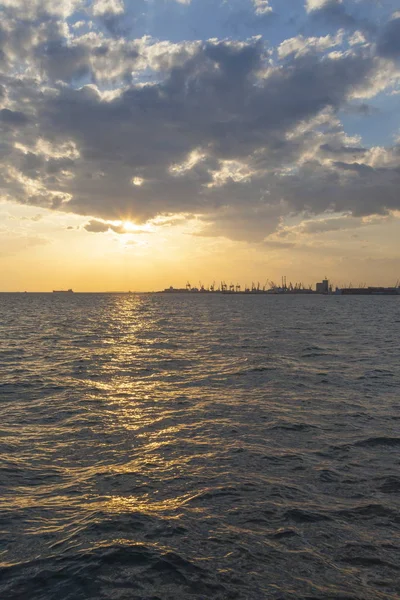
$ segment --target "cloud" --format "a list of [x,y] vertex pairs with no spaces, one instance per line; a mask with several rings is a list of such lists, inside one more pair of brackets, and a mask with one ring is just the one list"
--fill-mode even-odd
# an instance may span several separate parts
[[298,57],[308,52],[323,52],[328,49],[342,44],[344,31],[340,30],[335,36],[328,35],[321,37],[314,37],[306,38],[302,35],[297,36],[286,40],[281,43],[278,48],[278,54],[279,58],[284,58],[289,55],[294,54]]
[[357,30],[349,37],[348,42],[350,46],[354,46],[359,44],[363,44],[367,42],[365,35],[360,31]]
[[320,145],[320,149],[324,152],[335,155],[365,155],[367,151],[367,148],[347,146],[342,145],[336,146],[327,143]]
[[[97,17],[112,34],[112,38],[101,31],[91,31],[80,34],[54,13],[42,15],[36,11],[30,12],[30,18],[19,16],[18,5],[4,12],[0,28],[0,54],[3,64],[9,71],[25,69],[33,77],[55,81],[59,80],[69,83],[85,80],[95,82],[107,79],[110,84],[116,79],[123,80],[132,76],[140,47],[145,50],[146,38],[140,40],[114,39],[125,29],[119,25],[120,12],[99,14]],[[144,55],[140,68],[146,68],[146,59]]]
[[63,40],[59,39],[52,42],[37,46],[35,49],[35,53],[41,68],[50,79],[70,82],[76,79],[80,79],[90,74],[90,53],[88,48],[82,44],[71,45],[65,44]]
[[314,20],[318,20],[342,27],[347,28],[362,27],[371,28],[371,24],[365,20],[359,20],[347,11],[346,6],[343,2],[343,0],[307,0],[305,6],[306,10]]
[[107,14],[113,14],[115,15],[124,13],[124,4],[123,0],[94,0],[92,7],[92,11],[94,16],[101,16]]
[[11,127],[19,127],[27,124],[29,120],[27,116],[23,112],[17,111],[13,111],[5,108],[0,110],[0,122]]
[[110,227],[109,228],[109,224],[104,222],[93,219],[93,220],[89,221],[85,226],[84,224],[84,228],[87,231],[95,233],[99,233],[108,232]]
[[52,0],[2,0],[2,8],[7,13],[24,20],[44,19],[48,16],[53,16],[63,18],[69,17],[79,6],[83,4],[82,0],[57,0],[57,3]]
[[269,0],[252,0],[255,10],[255,14],[259,16],[262,16],[268,14],[272,12],[272,8],[269,4]]
[[98,220],[96,219],[92,219],[82,227],[87,231],[93,233],[105,233],[111,231],[118,234],[136,234],[134,235],[143,234],[150,234],[153,232],[147,228],[141,228],[135,227],[129,223],[124,223],[116,224]]
[[295,242],[285,242],[271,239],[271,240],[267,239],[263,241],[263,246],[270,248],[281,250],[284,249],[292,249],[297,246]]
[[342,0],[306,0],[305,7],[307,12],[310,12],[325,9],[331,6],[336,6],[342,4]]
[[307,234],[316,234],[349,229],[359,228],[362,224],[361,218],[346,216],[344,217],[337,217],[333,218],[308,221],[302,224],[300,227],[301,232]]
[[210,213],[201,220],[204,224],[204,226],[198,235],[214,237],[215,236],[223,236],[236,241],[243,241],[262,242],[267,236],[275,231],[283,214],[287,213],[287,207],[282,203],[274,205],[270,205],[265,202],[261,201],[259,202],[253,202],[251,206],[228,206],[222,207]]
[[400,16],[397,12],[396,15],[385,26],[378,39],[377,50],[380,55],[386,58],[394,58],[400,57]]
[[[201,234],[261,242],[277,228],[284,216],[304,213],[319,215],[332,210],[362,215],[383,213],[400,207],[398,194],[400,159],[399,147],[366,149],[359,138],[347,136],[337,115],[357,98],[363,99],[387,88],[398,75],[394,61],[388,61],[379,43],[375,46],[362,43],[359,37],[347,46],[344,31],[313,37],[298,35],[283,41],[275,54],[259,35],[245,40],[220,40],[172,42],[149,38],[117,38],[98,27],[80,34],[59,19],[59,13],[40,18],[38,4],[31,12],[33,22],[20,19],[10,3],[3,46],[7,65],[0,79],[3,92],[0,119],[4,132],[1,143],[0,183],[5,197],[26,204],[48,207],[86,216],[86,231],[126,233],[124,226],[113,224],[130,220],[141,224],[158,216],[195,215],[202,228]],[[121,15],[122,2],[99,2],[93,5],[98,20],[106,14]],[[308,3],[308,10],[314,14],[332,3]],[[62,10],[69,15],[76,3],[64,3]],[[380,39],[391,39],[384,27]]]
[[336,161],[332,164],[338,168],[343,170],[352,171],[360,175],[365,175],[370,174],[375,170],[371,166],[364,164],[356,162],[350,163],[340,161]]
[[121,37],[130,32],[124,20],[125,6],[123,0],[95,0],[92,5],[92,13],[94,17],[98,19],[108,32],[115,37]]
[[94,219],[91,219],[88,223],[84,225],[84,229],[89,232],[96,233],[105,233],[109,231],[112,231],[116,233],[128,233],[123,224],[119,225],[115,225],[110,223],[108,223]]
[[[224,43],[207,43],[182,64],[173,68],[165,80],[155,85],[130,87],[108,102],[93,85],[74,90],[63,86],[43,99],[42,91],[38,112],[39,129],[44,137],[64,143],[66,139],[73,139],[79,149],[80,160],[70,161],[58,170],[70,170],[72,177],[66,178],[49,167],[49,158],[44,165],[20,155],[20,173],[36,168],[35,176],[46,188],[49,171],[53,171],[52,188],[59,193],[66,192],[72,196],[63,209],[113,220],[132,213],[140,223],[163,212],[209,213],[211,207],[221,207],[210,220],[209,233],[220,231],[237,239],[255,236],[261,240],[276,223],[276,208],[281,198],[289,197],[294,211],[314,203],[316,211],[330,207],[324,199],[330,196],[321,189],[344,169],[335,166],[300,167],[283,175],[279,165],[287,165],[299,158],[305,145],[310,145],[309,133],[288,139],[287,135],[300,121],[310,119],[327,107],[338,108],[357,84],[365,83],[374,68],[369,56],[351,55],[321,61],[312,55],[293,62],[287,71],[273,70],[254,87],[257,75],[263,64],[263,47],[257,40],[246,44]],[[301,193],[295,193],[292,183],[304,188],[306,178],[315,181],[315,198],[303,198]],[[203,149],[198,158],[185,168],[170,170],[171,165],[185,165],[194,148]],[[132,185],[134,178],[146,182],[140,186]],[[90,229],[106,226],[98,223],[89,225]],[[37,203],[37,191],[31,198]],[[231,208],[224,211],[227,200]]]
[[[323,234],[332,233],[336,233],[342,231],[352,230],[381,225],[383,223],[389,221],[393,221],[394,217],[391,215],[376,215],[369,217],[354,216],[347,214],[339,216],[331,214],[324,218],[316,218],[303,220],[299,224],[292,226],[280,226],[277,232],[272,239],[279,243],[282,238],[291,240],[290,243],[303,243],[304,237],[311,238],[311,243],[316,243],[315,236],[319,240]],[[352,237],[357,238],[358,234],[352,234]]]

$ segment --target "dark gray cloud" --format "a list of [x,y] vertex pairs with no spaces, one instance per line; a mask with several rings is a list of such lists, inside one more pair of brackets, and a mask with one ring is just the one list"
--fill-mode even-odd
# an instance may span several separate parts
[[327,165],[314,162],[305,165],[283,185],[281,181],[279,185],[284,187],[285,196],[291,205],[308,209],[314,214],[329,210],[340,212],[350,212],[356,216],[365,216],[373,214],[386,214],[388,210],[400,208],[399,197],[396,189],[400,183],[400,177],[399,162],[392,167],[373,168],[367,164],[353,163],[347,163],[338,161]]
[[[226,44],[206,45],[183,65],[173,69],[166,80],[156,85],[130,88],[112,101],[105,102],[93,87],[74,90],[62,87],[57,95],[52,95],[39,110],[42,132],[48,137],[62,140],[70,136],[76,142],[81,154],[80,166],[69,186],[73,196],[68,206],[70,210],[112,219],[130,210],[142,221],[160,212],[205,211],[208,205],[224,206],[227,196],[235,206],[243,201],[259,202],[265,190],[280,177],[271,171],[266,175],[262,170],[295,161],[309,140],[307,134],[289,142],[286,135],[298,122],[309,119],[329,107],[338,108],[357,84],[366,84],[374,65],[368,56],[351,56],[320,62],[316,56],[308,56],[292,63],[285,71],[275,70],[264,80],[257,81],[257,71],[261,68],[263,47],[257,42],[238,49]],[[224,168],[224,161],[250,161],[249,169],[257,171],[250,180],[238,181],[235,176],[227,177],[223,185],[213,185],[214,174]],[[185,163],[190,152],[196,148],[206,156],[180,174],[170,170],[170,165]],[[136,187],[131,184],[134,177],[143,178],[144,184]]]
[[384,57],[389,58],[396,58],[400,57],[400,15],[387,23],[383,30],[378,39],[377,48],[379,54]]
[[340,154],[361,155],[367,152],[367,148],[347,146],[342,145],[336,146],[331,144],[327,143],[321,145],[320,148],[321,150],[330,154],[335,154],[333,155]]
[[[98,31],[72,36],[69,27],[61,17],[68,13],[74,3],[66,1],[53,4],[61,7],[58,11],[53,9],[52,2],[32,2],[32,9],[20,0],[16,0],[15,7],[12,2],[3,9],[3,20],[0,24],[0,65],[9,70],[25,68],[31,72],[51,81],[62,81],[76,84],[85,80],[95,82],[103,79],[123,81],[131,74],[139,54],[135,43],[123,38],[117,39],[116,28],[112,37],[107,37]],[[107,19],[108,13],[98,16],[98,19]],[[119,19],[121,15],[111,15],[110,18]],[[127,31],[120,31],[122,36]]]
[[89,232],[97,233],[101,233],[108,232],[109,230],[109,224],[94,219],[90,221],[85,225],[84,224],[84,229]]
[[13,127],[18,127],[26,125],[28,123],[29,119],[23,112],[19,111],[15,111],[5,108],[0,110],[0,122],[6,125]]
[[[369,56],[349,56],[321,62],[314,56],[307,56],[294,62],[284,70],[276,69],[264,80],[257,81],[256,70],[260,66],[261,48],[258,44],[242,49],[225,48],[222,43],[215,48],[208,44],[181,67],[175,68],[164,82],[148,87],[132,87],[110,102],[104,102],[94,89],[87,87],[80,90],[60,88],[59,93],[49,98],[41,115],[43,127],[61,136],[73,134],[87,158],[117,160],[123,156],[125,163],[139,168],[172,160],[180,160],[194,147],[212,147],[212,154],[219,159],[242,158],[265,144],[276,154],[287,154],[291,145],[285,139],[285,134],[298,122],[312,117],[327,107],[339,108],[356,85],[366,85],[375,65]],[[135,142],[139,137],[143,142],[139,152]]]
[[58,39],[50,42],[46,41],[42,44],[38,45],[34,48],[34,54],[41,68],[51,80],[55,80],[59,79],[68,82],[88,76],[91,70],[89,61],[90,57],[90,50],[87,46],[80,44],[73,46],[67,45],[63,39]]
[[116,14],[109,11],[103,14],[99,19],[101,23],[108,33],[115,38],[127,36],[131,33],[132,25],[127,25],[124,14]]
[[348,171],[352,171],[362,176],[373,173],[375,170],[371,166],[356,162],[352,163],[348,163],[340,161],[336,161],[332,164],[340,169],[346,170]]
[[359,218],[344,216],[345,217],[315,220],[304,223],[301,227],[301,232],[308,234],[323,233],[357,228],[362,226],[362,220]]
[[261,242],[267,236],[275,231],[279,224],[281,217],[287,212],[287,206],[281,203],[269,204],[265,201],[253,199],[251,205],[241,204],[230,206],[222,206],[217,210],[211,211],[202,219],[204,226],[200,233],[201,236],[224,236],[233,240],[240,241],[246,241]]
[[337,0],[329,0],[312,11],[312,16],[314,20],[323,20],[341,27],[352,27],[357,24],[357,20],[347,11],[346,5]]
[[274,240],[268,240],[268,239],[263,241],[263,245],[268,248],[279,249],[277,250],[287,249],[291,249],[295,247],[296,247],[296,243],[292,242],[286,242]]
[[25,175],[33,179],[35,179],[40,176],[40,172],[45,162],[43,157],[39,156],[32,152],[28,152],[22,156],[19,165],[20,172]]
[[[358,215],[381,213],[400,206],[398,193],[400,157],[396,148],[381,150],[386,154],[374,159],[356,140],[348,140],[336,114],[357,96],[363,98],[382,79],[383,51],[374,56],[372,47],[361,45],[345,52],[325,53],[311,50],[300,56],[287,56],[284,62],[272,63],[270,50],[260,38],[237,42],[231,40],[175,44],[137,40],[122,40],[94,32],[71,38],[57,15],[48,13],[35,35],[36,13],[23,22],[10,21],[3,46],[8,62],[25,59],[30,69],[22,76],[7,66],[0,78],[4,106],[0,114],[5,133],[1,148],[0,184],[12,200],[82,214],[91,219],[85,226],[86,231],[124,233],[124,228],[103,221],[131,219],[141,223],[158,215],[199,214],[204,235],[224,235],[236,240],[259,240],[275,230],[285,215],[307,211],[317,215],[327,210],[348,211]],[[139,77],[150,70],[154,78],[150,81]],[[381,38],[391,39],[385,28]],[[16,39],[23,40],[20,52]]]
[[310,14],[309,25],[313,27],[324,27],[330,29],[342,28],[351,31],[360,31],[369,36],[375,36],[380,28],[372,16],[366,17],[365,9],[370,7],[366,7],[366,2],[355,0],[327,0],[323,3],[322,0],[306,0],[309,7],[308,10]]

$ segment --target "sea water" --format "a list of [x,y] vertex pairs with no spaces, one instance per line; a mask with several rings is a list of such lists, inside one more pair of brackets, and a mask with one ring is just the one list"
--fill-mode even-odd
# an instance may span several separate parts
[[87,294],[1,294],[0,299],[0,597],[6,599],[48,600],[303,599],[398,599],[400,595],[400,297],[349,297],[284,295],[160,294],[137,295]]

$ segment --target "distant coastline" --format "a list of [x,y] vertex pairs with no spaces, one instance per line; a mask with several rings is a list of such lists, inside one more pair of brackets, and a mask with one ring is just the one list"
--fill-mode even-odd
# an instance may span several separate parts
[[257,284],[252,283],[251,287],[230,284],[229,286],[224,281],[216,288],[214,283],[208,287],[204,287],[201,283],[199,287],[192,287],[188,281],[184,288],[175,288],[171,286],[159,292],[165,294],[210,294],[255,295],[266,294],[270,295],[275,294],[294,294],[307,295],[311,294],[326,295],[400,295],[400,286],[398,280],[395,286],[389,287],[382,286],[338,287],[333,288],[328,279],[317,282],[314,289],[310,286],[305,286],[301,283],[287,283],[286,277],[282,277],[282,281],[280,285],[270,282],[268,289],[266,284],[261,287],[259,283]]
[[51,294],[57,296],[72,296],[78,294],[136,295],[153,294],[173,295],[177,294],[190,295],[291,295],[336,295],[389,296],[400,295],[400,288],[399,281],[393,286],[381,286],[337,287],[333,288],[327,279],[316,284],[314,288],[300,284],[286,283],[286,278],[282,278],[282,284],[278,286],[271,282],[269,287],[252,284],[251,287],[230,284],[229,286],[222,282],[217,288],[214,284],[208,287],[201,286],[192,288],[189,283],[184,287],[176,288],[171,286],[162,290],[144,291],[119,290],[91,291],[76,291],[71,288],[48,291],[22,291],[18,290],[0,291],[0,294]]

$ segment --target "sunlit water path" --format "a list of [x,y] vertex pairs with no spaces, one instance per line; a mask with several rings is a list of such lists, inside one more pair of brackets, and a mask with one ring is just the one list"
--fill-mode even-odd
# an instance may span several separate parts
[[400,599],[400,297],[372,297],[172,295],[100,295],[1,294],[0,307],[0,598],[42,600],[308,599]]

